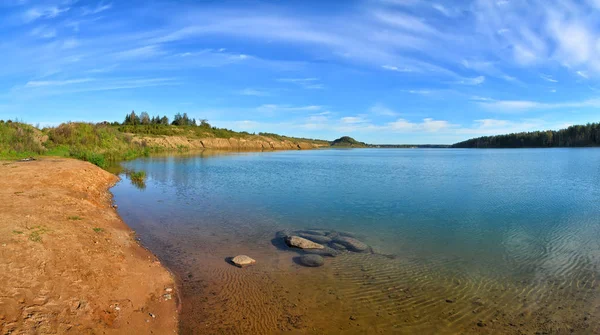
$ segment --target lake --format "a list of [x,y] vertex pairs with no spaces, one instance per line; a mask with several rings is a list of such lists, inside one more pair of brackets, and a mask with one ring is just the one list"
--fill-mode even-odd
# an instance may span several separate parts
[[[186,155],[148,158],[122,163],[125,169],[144,170],[148,176],[145,185],[135,185],[125,178],[111,189],[120,214],[126,223],[136,231],[143,244],[159,257],[180,279],[182,299],[181,334],[349,333],[353,334],[526,333],[600,333],[600,149],[578,149],[358,149]],[[366,252],[342,252],[334,257],[326,257],[323,267],[304,267],[296,261],[301,252],[287,248],[276,235],[279,230],[319,229],[349,232],[372,248]],[[226,262],[227,258],[243,253],[257,260],[256,266],[239,269]]]

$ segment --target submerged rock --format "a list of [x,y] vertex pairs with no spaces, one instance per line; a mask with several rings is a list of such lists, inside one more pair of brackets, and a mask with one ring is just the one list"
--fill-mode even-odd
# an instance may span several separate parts
[[306,249],[302,251],[307,254],[311,254],[323,256],[328,257],[335,257],[339,255],[341,253],[338,251],[328,247],[324,247],[323,249]]
[[330,242],[331,242],[332,239],[329,237],[322,235],[312,235],[308,233],[299,233],[298,236],[312,241],[321,244],[326,244]]
[[333,243],[329,243],[329,245],[332,249],[340,251],[344,251],[348,249],[343,245],[338,243],[332,242]]
[[345,246],[348,250],[356,252],[364,252],[369,250],[370,249],[368,245],[354,238],[350,237],[338,236],[332,241],[335,243],[341,244],[341,245]]
[[336,232],[339,236],[346,237],[355,238],[357,237],[356,234],[350,232],[342,231],[338,231]]
[[288,246],[293,247],[304,249],[322,249],[325,247],[322,245],[314,242],[304,238],[297,236],[285,236],[285,241]]
[[284,238],[288,236],[293,234],[294,233],[290,230],[286,229],[278,231],[277,231],[275,235],[276,238]]
[[233,264],[241,268],[242,267],[248,266],[252,265],[256,263],[256,261],[248,256],[244,255],[237,255],[239,256],[235,256],[231,261]]
[[306,230],[298,231],[299,233],[312,235],[325,236],[330,231],[325,230],[315,229],[308,229]]
[[309,267],[318,267],[324,265],[324,258],[318,255],[305,255],[298,258],[298,262],[302,265]]

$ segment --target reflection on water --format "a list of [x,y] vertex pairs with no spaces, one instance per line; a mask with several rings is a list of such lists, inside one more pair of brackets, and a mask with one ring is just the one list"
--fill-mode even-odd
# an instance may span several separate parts
[[[352,150],[296,151],[176,157],[152,157],[125,163],[124,168],[147,172],[146,188],[142,191],[123,181],[112,189],[124,220],[136,230],[144,243],[181,277],[184,300],[181,329],[183,333],[276,333],[293,330],[303,333],[471,333],[600,332],[597,315],[600,303],[597,285],[600,260],[600,149],[469,150],[437,149],[366,149]],[[344,253],[336,257],[328,257],[323,268],[304,268],[293,262],[296,252],[278,248],[273,241],[277,230],[315,228],[351,231],[372,247],[375,253]],[[259,261],[255,266],[239,270],[223,260],[244,253]]]

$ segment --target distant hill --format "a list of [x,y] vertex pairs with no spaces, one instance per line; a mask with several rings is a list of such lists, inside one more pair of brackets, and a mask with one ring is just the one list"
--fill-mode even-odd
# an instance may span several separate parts
[[331,142],[331,147],[353,148],[365,148],[370,146],[364,142],[360,142],[348,136],[344,136],[342,137],[337,139]]

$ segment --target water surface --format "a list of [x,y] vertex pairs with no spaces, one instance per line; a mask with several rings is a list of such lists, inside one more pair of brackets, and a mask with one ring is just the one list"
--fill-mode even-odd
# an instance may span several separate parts
[[[597,333],[600,303],[598,285],[600,266],[600,149],[503,149],[487,150],[451,149],[356,149],[342,150],[292,151],[146,158],[124,163],[125,168],[146,171],[148,177],[143,189],[124,179],[112,189],[121,216],[138,234],[144,243],[181,278],[183,301],[181,333],[202,333],[407,333]],[[328,259],[322,268],[305,268],[293,262],[296,252],[284,249],[274,236],[279,229],[323,228],[352,232],[373,248],[374,253],[347,253]],[[240,270],[226,263],[225,258],[242,253],[257,259],[257,266]]]

